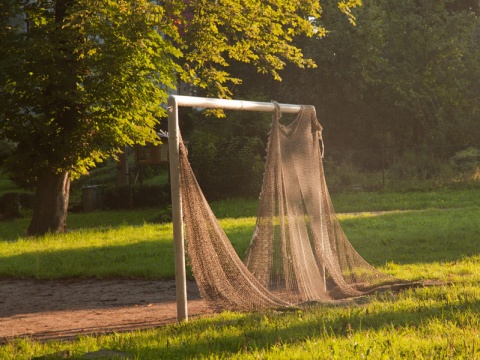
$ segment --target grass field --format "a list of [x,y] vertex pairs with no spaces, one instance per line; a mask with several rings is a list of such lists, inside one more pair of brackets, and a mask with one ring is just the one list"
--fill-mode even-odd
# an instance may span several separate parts
[[[321,306],[285,311],[268,311],[256,313],[230,313],[147,331],[79,338],[72,342],[53,342],[41,343],[26,339],[14,340],[0,348],[0,359],[28,359],[68,349],[74,358],[80,358],[85,352],[103,349],[123,351],[138,359],[228,358],[263,359],[449,359],[480,359],[480,190],[443,190],[423,193],[350,193],[336,195],[333,200],[343,228],[353,245],[367,261],[389,274],[406,279],[433,279],[449,282],[445,286],[415,289],[365,298],[345,306]],[[21,219],[0,223],[0,277],[56,278],[67,277],[112,277],[173,278],[173,247],[171,237],[171,224],[156,224],[150,221],[156,217],[156,210],[101,212],[70,215],[68,220],[70,232],[33,239],[22,236],[28,220]],[[238,253],[242,255],[247,247],[255,221],[256,204],[255,200],[231,200],[211,204]]]

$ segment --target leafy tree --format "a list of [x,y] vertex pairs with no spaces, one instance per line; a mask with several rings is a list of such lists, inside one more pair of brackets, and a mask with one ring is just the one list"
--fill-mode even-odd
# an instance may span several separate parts
[[[260,72],[278,77],[287,62],[303,68],[315,66],[293,42],[295,36],[320,34],[324,31],[309,20],[320,15],[320,6],[317,0],[294,1],[286,0],[247,0],[239,1],[181,0],[154,3],[147,0],[128,1],[92,0],[6,0],[0,14],[1,34],[0,59],[2,96],[0,100],[0,131],[3,136],[18,144],[7,163],[10,173],[17,179],[36,188],[36,203],[28,234],[35,235],[65,230],[70,180],[85,173],[97,163],[115,154],[125,145],[156,140],[155,127],[166,112],[161,106],[179,78],[191,83],[208,94],[226,97],[231,95],[231,86],[241,82],[240,78],[230,75],[228,67],[232,61],[249,63]],[[19,31],[11,20],[18,14],[25,14],[24,31]],[[341,2],[341,10],[348,15],[359,0]]]
[[311,103],[316,105],[329,136],[325,136],[330,155],[333,150],[362,150],[364,166],[368,166],[374,155],[367,149],[376,149],[378,165],[382,146],[397,149],[400,154],[405,148],[441,157],[450,156],[458,150],[477,143],[480,136],[479,106],[480,72],[480,19],[473,9],[465,9],[461,1],[380,0],[365,2],[364,6],[356,10],[356,26],[352,27],[334,11],[335,2],[323,1],[324,13],[321,24],[330,30],[323,39],[307,39],[302,46],[319,67],[303,72],[291,69],[284,79],[285,95],[292,94],[298,98],[291,100]]
[[203,192],[207,198],[249,196],[258,196],[261,186],[264,169],[264,161],[268,130],[271,122],[271,114],[262,113],[228,111],[228,121],[211,117],[206,118],[204,114],[196,114],[192,112],[190,116],[195,116],[195,129],[189,139],[189,159]]
[[166,16],[163,8],[146,1],[86,1],[60,0],[56,1],[12,2],[15,10],[21,6],[27,18],[28,31],[19,32],[12,28],[2,40],[4,81],[1,105],[1,127],[3,135],[17,143],[16,149],[6,163],[14,178],[36,187],[36,204],[28,232],[33,235],[65,230],[69,193],[70,179],[77,177],[99,162],[116,153],[122,145],[156,140],[154,126],[164,111],[159,104],[166,99],[166,88],[174,86],[173,75],[179,68],[175,61],[182,53],[171,42],[178,37],[172,19]]

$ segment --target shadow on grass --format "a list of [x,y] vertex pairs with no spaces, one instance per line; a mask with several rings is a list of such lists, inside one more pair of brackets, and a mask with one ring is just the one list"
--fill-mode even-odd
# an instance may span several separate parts
[[[139,350],[137,354],[140,358],[185,358],[198,357],[221,358],[242,352],[257,351],[267,351],[274,346],[289,345],[297,344],[313,338],[331,337],[338,338],[351,338],[354,333],[371,330],[376,331],[389,330],[393,328],[410,327],[421,327],[430,322],[438,321],[443,323],[450,322],[458,326],[475,327],[475,314],[480,311],[480,300],[471,300],[456,303],[452,305],[443,303],[432,306],[419,306],[415,309],[403,310],[395,310],[391,308],[372,314],[367,314],[366,308],[360,307],[352,308],[336,316],[322,316],[326,312],[321,309],[313,310],[310,316],[306,310],[301,320],[296,320],[297,314],[289,315],[265,313],[248,314],[243,318],[236,320],[218,320],[180,325],[172,333],[181,333],[183,339],[180,343],[168,344],[161,348],[147,348]],[[208,336],[199,337],[201,333],[212,334]],[[466,319],[465,313],[469,314]]]

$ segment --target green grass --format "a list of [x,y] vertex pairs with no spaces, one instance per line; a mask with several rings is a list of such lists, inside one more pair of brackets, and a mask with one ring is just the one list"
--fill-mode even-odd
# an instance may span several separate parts
[[[19,219],[0,223],[0,277],[56,278],[79,277],[92,277],[107,278],[120,276],[150,278],[174,278],[172,234],[171,225],[152,224],[158,211],[148,209],[139,211],[107,211],[70,215],[68,221],[69,233],[60,235],[49,235],[39,238],[28,238],[23,235],[29,219]],[[416,200],[409,193],[402,202],[396,201],[398,194],[374,195],[368,210],[387,209],[391,211],[376,213],[347,213],[338,215],[344,230],[352,244],[367,261],[396,276],[419,279],[433,276],[431,272],[425,273],[418,270],[426,264],[446,263],[477,254],[480,242],[480,206],[468,204],[468,199],[475,199],[476,193],[471,191],[470,198],[465,191],[449,192],[440,193],[430,202]],[[255,224],[256,200],[231,200],[215,202],[211,205],[240,257],[245,253]],[[394,210],[399,207],[404,207],[410,197],[413,209],[423,203],[427,209],[413,210]],[[350,194],[354,205],[360,194]],[[341,200],[348,204],[345,200],[348,195],[343,194]],[[441,208],[444,204],[449,204],[445,210]]]
[[333,199],[334,206],[337,213],[348,212],[382,211],[401,210],[445,209],[462,208],[479,205],[480,203],[480,191],[472,189],[442,189],[433,191],[397,193],[391,192],[354,192],[334,194]]
[[30,238],[19,235],[27,224],[26,219],[22,219],[1,223],[2,227],[0,245],[0,277],[22,277],[48,279],[76,277],[95,277],[102,278],[117,277],[174,278],[172,231],[172,224],[154,224],[146,222],[156,214],[151,209],[141,211],[123,211],[95,212],[83,214],[73,214],[69,216],[69,230],[67,234],[49,235],[38,238]]
[[[445,286],[421,288],[363,298],[344,306],[319,306],[288,311],[267,311],[251,313],[224,313],[214,316],[152,330],[100,336],[82,336],[72,342],[51,341],[44,343],[26,339],[13,340],[0,347],[0,359],[27,359],[69,349],[72,358],[80,358],[86,352],[104,349],[123,351],[137,359],[238,358],[249,359],[480,359],[480,205],[478,192],[465,190],[444,190],[428,193],[370,193],[336,194],[334,200],[343,229],[354,246],[367,261],[389,274],[406,279],[437,279],[449,283]],[[153,224],[156,211],[99,212],[87,214],[72,214],[69,218],[70,233],[31,240],[20,235],[26,223],[24,219],[0,223],[0,277],[22,277],[49,278],[77,276],[161,278],[173,276],[173,250],[170,224]],[[255,221],[256,200],[234,200],[213,203],[213,207],[238,253],[243,254],[248,244]]]
[[364,213],[358,216],[352,215],[339,215],[344,230],[353,245],[361,255],[375,265],[382,265],[387,261],[402,264],[442,262],[454,261],[465,256],[470,256],[479,253],[480,237],[480,207],[475,206],[468,208],[445,210],[434,209],[428,210],[419,210],[374,214]]
[[235,313],[225,312],[214,317],[194,320],[190,322],[162,327],[158,329],[100,336],[82,336],[73,342],[53,342],[42,343],[24,339],[15,340],[0,348],[0,357],[6,359],[24,359],[68,349],[74,358],[80,358],[85,352],[107,349],[121,351],[132,355],[137,359],[186,359],[193,358],[216,359],[222,358],[243,359],[462,359],[476,359],[480,354],[479,326],[480,296],[478,278],[466,285],[408,290],[398,294],[386,294],[364,303],[341,307],[320,306],[287,312],[271,311],[252,313]]

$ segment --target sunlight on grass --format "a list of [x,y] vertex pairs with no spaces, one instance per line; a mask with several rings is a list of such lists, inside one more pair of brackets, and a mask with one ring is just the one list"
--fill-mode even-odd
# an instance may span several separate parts
[[59,235],[49,235],[38,239],[22,238],[12,243],[0,243],[0,256],[3,260],[0,264],[0,276],[30,277],[46,279],[74,277],[115,277],[172,278],[174,274],[173,255],[173,244],[171,238],[172,229],[170,225],[159,225],[145,224],[140,226],[131,226],[125,225],[114,228],[82,229]]
[[[219,358],[246,359],[443,359],[451,358],[472,359],[480,358],[480,227],[480,207],[471,201],[477,201],[477,194],[451,193],[443,194],[419,195],[419,199],[410,201],[410,206],[397,201],[402,195],[377,195],[370,204],[366,199],[369,195],[354,195],[348,200],[346,195],[340,202],[351,213],[339,215],[342,227],[354,246],[365,259],[381,270],[399,278],[414,280],[429,279],[441,280],[444,285],[404,290],[398,293],[388,292],[335,305],[327,304],[286,310],[278,309],[256,312],[234,313],[230,312],[155,329],[99,336],[80,336],[72,342],[53,341],[37,342],[27,338],[10,341],[0,347],[0,359],[29,359],[68,350],[71,358],[81,358],[85,353],[102,349],[122,351],[137,359],[182,359],[186,358],[215,359]],[[0,224],[0,277],[56,278],[61,277],[109,277],[170,278],[174,275],[172,233],[171,224],[154,224],[155,210],[131,212],[107,212],[72,215],[69,219],[70,233],[33,239],[18,235],[25,219]],[[239,255],[243,256],[250,240],[255,223],[255,201],[214,203],[221,224]],[[369,205],[358,213],[354,201],[362,196]],[[381,203],[390,204],[381,210]]]
[[[101,217],[98,213],[74,214],[70,219],[71,229],[67,234],[51,235],[35,239],[18,236],[8,242],[0,241],[0,276],[44,278],[59,278],[75,276],[86,277],[138,276],[148,278],[170,278],[174,277],[172,230],[171,224],[163,225],[147,223],[145,219],[154,218],[156,214],[152,211],[126,212],[103,212]],[[372,213],[340,214],[339,219],[346,234],[354,247],[369,263],[394,276],[409,279],[449,279],[449,271],[445,264],[456,264],[463,259],[479,254],[480,235],[480,207],[471,207],[467,209],[403,211]],[[250,241],[256,221],[255,217],[221,218],[220,223],[240,257],[244,256]]]

